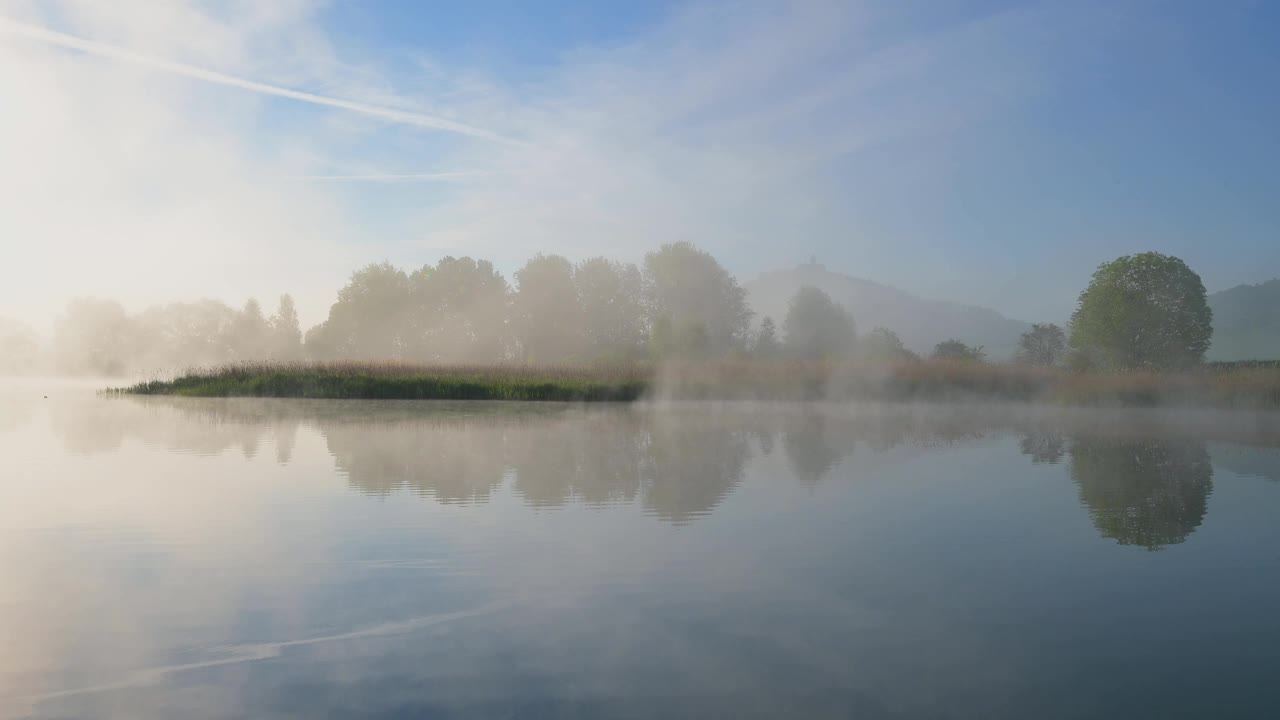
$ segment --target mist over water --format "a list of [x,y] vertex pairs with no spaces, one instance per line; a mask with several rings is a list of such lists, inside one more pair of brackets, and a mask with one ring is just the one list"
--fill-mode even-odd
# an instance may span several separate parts
[[304,717],[336,712],[351,716],[676,716],[1053,717],[1206,715],[1251,718],[1280,701],[1275,691],[1280,530],[1280,433],[1270,415],[1214,412],[1057,411],[1011,406],[644,403],[630,406],[101,397],[87,385],[6,383],[0,396],[0,452],[9,481],[0,485],[0,557],[9,590],[0,611],[0,716],[22,718]]
[[905,719],[1280,718],[1280,155],[1280,2],[823,0],[504,3],[299,0],[0,0],[0,559],[0,720],[379,718],[862,718]]

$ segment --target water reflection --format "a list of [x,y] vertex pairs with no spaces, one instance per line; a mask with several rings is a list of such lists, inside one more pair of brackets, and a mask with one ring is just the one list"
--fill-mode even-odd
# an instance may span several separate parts
[[322,422],[320,428],[335,465],[348,479],[352,486],[369,495],[386,495],[399,490],[406,489],[445,503],[483,502],[504,479],[505,465],[499,437],[476,430],[476,421],[466,419],[445,421],[411,420],[384,422],[339,419]]
[[854,450],[854,438],[845,433],[839,433],[822,413],[809,409],[801,414],[798,420],[790,424],[784,432],[783,447],[790,466],[797,479],[811,488],[815,486],[842,460]]
[[1213,464],[1201,437],[1223,432],[1241,435],[1255,444],[1223,444],[1213,456],[1250,474],[1280,479],[1280,453],[1270,446],[1276,436],[1272,420],[1235,416],[1229,429],[1213,416],[1069,412],[1029,414],[1028,410],[900,407],[827,408],[822,406],[611,408],[546,405],[165,399],[121,399],[49,405],[52,424],[72,453],[116,451],[128,437],[152,445],[200,454],[216,454],[233,449],[252,459],[268,444],[278,462],[289,463],[300,427],[309,426],[320,434],[337,470],[360,492],[381,497],[405,490],[446,504],[487,502],[506,481],[528,506],[552,508],[575,502],[597,507],[637,502],[648,514],[673,524],[684,524],[712,512],[738,485],[751,458],[770,454],[778,437],[790,475],[812,490],[852,458],[859,443],[874,455],[902,445],[937,447],[991,440],[1015,429],[1018,449],[1033,464],[1067,464],[1069,476],[1100,535],[1121,544],[1156,549],[1183,542],[1203,521],[1213,484]]
[[28,423],[35,413],[35,399],[26,394],[10,393],[0,394],[0,433],[5,433],[14,430]]
[[1213,468],[1204,444],[1187,440],[1173,441],[1151,439],[1123,440],[1084,436],[1073,440],[1070,450],[1071,476],[1078,486],[1081,499],[1102,536],[1126,545],[1136,545],[1154,550],[1182,542],[1202,523],[1213,486]]
[[1036,431],[1023,434],[1019,442],[1019,446],[1023,455],[1029,456],[1033,464],[1056,464],[1060,462],[1066,451],[1066,440],[1062,433],[1042,431]]
[[642,483],[642,460],[646,451],[643,428],[638,419],[626,414],[607,414],[588,418],[575,413],[556,422],[541,424],[523,423],[510,428],[505,445],[505,453],[514,476],[514,488],[528,504],[539,507],[557,507],[576,499],[595,505],[635,500]]
[[1280,448],[1263,446],[1220,443],[1214,446],[1211,453],[1214,464],[1226,470],[1242,475],[1256,477],[1280,483]]
[[[638,717],[1040,717],[1212,715],[1225,701],[1253,710],[1275,706],[1275,624],[1266,613],[1280,598],[1275,569],[1280,486],[1253,477],[1280,477],[1276,434],[1259,418],[1035,411],[1026,408],[673,405],[660,407],[100,398],[35,403],[0,438],[7,474],[0,486],[0,560],[9,588],[0,609],[0,718],[633,716]],[[1212,533],[1200,527],[1213,505]]]
[[709,512],[724,499],[741,478],[750,451],[744,429],[724,426],[712,419],[703,417],[690,422],[655,422],[646,434],[648,439],[641,462],[643,482],[642,489],[644,507],[660,518],[675,523],[684,523]]
[[51,424],[69,452],[81,454],[93,454],[119,450],[127,439],[149,446],[175,450],[198,455],[216,455],[231,449],[238,450],[245,458],[255,458],[263,442],[273,443],[275,459],[282,463],[290,462],[297,433],[305,418],[293,403],[264,403],[248,400],[181,403],[110,397],[82,397],[67,401],[56,400],[48,403]]
[[1051,430],[1036,430],[1022,435],[1019,441],[1020,451],[1036,464],[1058,464],[1069,452],[1069,473],[1078,488],[1080,499],[1101,536],[1123,545],[1134,545],[1155,551],[1182,542],[1202,523],[1212,489],[1213,465],[1204,443],[1187,437],[1173,440],[1143,437],[1119,437],[1083,432],[1070,437]]
[[713,510],[739,480],[749,455],[746,432],[706,418],[624,413],[570,412],[451,417],[410,417],[387,422],[355,422],[319,418],[316,424],[337,464],[355,488],[370,494],[386,494],[404,487],[445,503],[484,502],[510,472],[515,490],[531,507],[557,507],[573,500],[598,505],[641,499],[643,507],[656,517],[681,524]]

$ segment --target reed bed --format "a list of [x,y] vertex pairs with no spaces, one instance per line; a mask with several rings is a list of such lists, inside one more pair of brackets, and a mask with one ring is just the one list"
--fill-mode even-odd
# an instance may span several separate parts
[[639,398],[647,388],[648,369],[623,365],[604,367],[543,367],[520,365],[426,365],[386,361],[382,362],[341,361],[337,362],[240,363],[211,368],[190,370],[169,380],[151,380],[118,390],[129,394],[216,397],[238,396],[359,399],[418,399],[546,401],[631,401]]
[[732,360],[545,366],[523,365],[427,365],[397,362],[355,362],[244,363],[188,371],[170,379],[143,382],[114,392],[155,395],[329,398],[628,402],[646,398],[661,400],[854,400],[958,402],[976,401],[1023,402],[1091,406],[1202,406],[1280,410],[1280,367],[1252,365],[1208,366],[1178,374],[1146,372],[1080,372],[1028,366],[933,360],[892,363]]

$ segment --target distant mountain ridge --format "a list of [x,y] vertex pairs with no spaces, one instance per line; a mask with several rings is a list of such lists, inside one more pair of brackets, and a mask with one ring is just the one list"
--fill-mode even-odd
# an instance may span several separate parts
[[1005,360],[1012,357],[1020,335],[1032,327],[1029,323],[1009,318],[992,309],[920,297],[900,289],[828,270],[819,263],[807,263],[794,268],[767,272],[744,284],[750,304],[759,317],[769,316],[781,327],[790,301],[800,287],[813,286],[823,291],[852,314],[860,334],[881,325],[897,333],[907,348],[924,355],[931,352],[935,344],[953,338],[970,345],[983,345],[990,360]]
[[1213,312],[1214,335],[1207,357],[1212,360],[1280,359],[1280,277],[1257,285],[1241,285],[1208,295],[1208,303]]

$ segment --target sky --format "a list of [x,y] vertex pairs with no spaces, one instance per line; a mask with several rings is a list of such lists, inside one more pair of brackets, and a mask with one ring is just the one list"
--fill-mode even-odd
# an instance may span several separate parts
[[553,1],[276,0],[0,0],[0,313],[46,330],[71,296],[113,297],[135,310],[152,303],[213,297],[237,306],[253,295],[270,309],[282,291],[295,295],[304,324],[318,323],[352,269],[384,259],[411,269],[451,254],[490,258],[508,277],[536,251],[637,261],[663,243],[686,239],[715,254],[740,280],[816,257],[830,268],[936,298],[987,306],[1026,321],[1063,321],[1097,265],[1119,255],[1153,249],[1183,257],[1213,290],[1280,277],[1280,4],[1263,0],[1127,0],[1052,2],[968,0],[608,3]]

